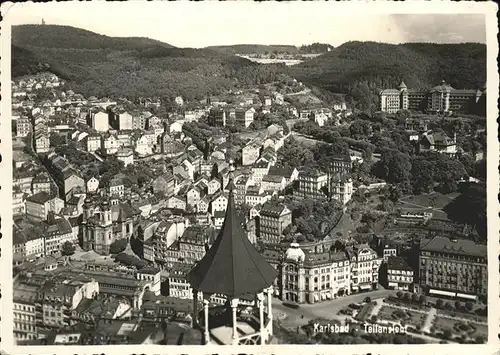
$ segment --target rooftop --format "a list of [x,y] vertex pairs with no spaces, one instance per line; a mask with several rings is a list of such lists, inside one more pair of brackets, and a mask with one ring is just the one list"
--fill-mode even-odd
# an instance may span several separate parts
[[487,249],[486,245],[477,244],[470,240],[461,239],[455,240],[451,240],[446,237],[435,237],[430,240],[426,239],[422,240],[421,245],[421,250],[426,251],[439,252],[453,254],[468,256],[485,257],[487,256]]
[[255,294],[270,286],[276,277],[277,272],[264,258],[251,243],[247,237],[240,219],[237,214],[234,199],[234,184],[231,177],[229,184],[229,199],[224,222],[216,241],[201,260],[196,264],[186,277],[194,289],[209,293],[217,293],[236,298],[250,293]]

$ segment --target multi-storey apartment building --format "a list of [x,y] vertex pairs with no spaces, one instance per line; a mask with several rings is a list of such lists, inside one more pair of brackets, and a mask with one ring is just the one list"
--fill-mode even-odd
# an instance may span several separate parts
[[283,301],[302,303],[315,303],[334,298],[350,294],[351,265],[348,254],[344,252],[331,251],[323,251],[323,250],[306,253],[300,249],[298,244],[292,243],[290,247],[286,252],[282,260],[277,266],[281,271],[281,289],[279,293]]
[[99,132],[107,132],[109,128],[109,118],[108,114],[104,109],[100,108],[95,108],[91,110],[90,110],[87,116],[87,125],[88,125],[95,130]]
[[31,123],[29,118],[25,117],[21,117],[16,120],[16,127],[17,137],[25,137],[30,133],[31,133],[32,128]]
[[13,304],[14,337],[18,343],[27,340],[34,340],[38,338],[36,322],[35,299],[36,301],[38,287],[29,285],[22,284],[14,287]]
[[370,290],[378,288],[379,270],[382,263],[383,259],[377,255],[377,253],[366,244],[363,244],[345,248],[350,260],[351,270],[351,290],[355,292],[361,290]]
[[414,90],[408,89],[404,82],[401,82],[397,89],[387,89],[379,91],[379,107],[382,112],[394,113],[403,109],[419,110],[420,111],[424,110],[434,112],[454,112],[477,113],[485,110],[481,107],[485,102],[484,97],[486,93],[480,90],[460,89],[455,89],[443,80],[440,85],[436,86],[429,90]]
[[487,296],[488,287],[487,250],[486,245],[477,244],[470,240],[458,239],[450,239],[446,237],[433,237],[435,238],[422,240],[420,244],[419,265],[419,282],[422,289],[431,295],[441,295],[469,299],[483,298]]
[[64,206],[64,201],[58,197],[52,196],[48,193],[43,191],[31,196],[26,199],[26,214],[33,217],[43,220],[47,219],[49,212],[59,213]]
[[282,204],[278,205],[270,203],[265,203],[260,212],[260,217],[258,225],[259,229],[259,237],[262,242],[267,243],[279,243],[283,236],[283,232],[286,227],[292,223],[292,211]]
[[117,107],[108,108],[108,113],[109,123],[114,129],[119,130],[131,130],[134,128],[133,123],[133,119],[132,115],[125,110]]
[[76,188],[80,188],[85,192],[85,181],[80,177],[80,172],[75,169],[66,159],[54,153],[53,153],[48,156],[48,165],[47,167],[57,186],[58,186],[60,197],[66,201],[72,189]]
[[298,188],[294,192],[294,196],[301,198],[320,199],[325,199],[327,195],[326,191],[328,183],[328,174],[315,170],[310,171],[304,171],[299,173],[298,182]]
[[414,280],[414,271],[402,257],[392,256],[387,257],[387,284],[386,286],[391,289],[407,291],[412,291],[412,287]]

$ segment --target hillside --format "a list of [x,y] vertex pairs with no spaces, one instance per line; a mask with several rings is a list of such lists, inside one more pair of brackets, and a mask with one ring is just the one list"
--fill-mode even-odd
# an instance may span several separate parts
[[68,26],[50,25],[21,25],[12,27],[12,41],[14,45],[21,46],[32,46],[50,48],[62,48],[95,49],[128,50],[133,50],[147,48],[151,46],[174,47],[169,44],[148,38],[134,37],[122,37],[118,38],[102,35],[89,31]]
[[266,83],[275,80],[284,70],[284,65],[262,66],[242,58],[207,49],[176,48],[158,41],[141,38],[116,38],[99,35],[88,31],[63,26],[32,25],[13,27],[12,65],[14,77],[29,74],[44,70],[49,70],[69,81],[70,88],[89,96],[125,96],[132,99],[142,96],[158,96],[169,100],[180,94],[188,100],[204,98],[207,94],[216,95],[232,88]]
[[290,68],[289,73],[301,81],[318,86],[333,92],[347,92],[357,83],[366,83],[370,89],[396,87],[402,78],[409,88],[430,88],[444,79],[455,88],[482,88],[486,80],[486,45],[473,43],[458,44],[411,43],[396,45],[368,42],[348,42],[320,56]]

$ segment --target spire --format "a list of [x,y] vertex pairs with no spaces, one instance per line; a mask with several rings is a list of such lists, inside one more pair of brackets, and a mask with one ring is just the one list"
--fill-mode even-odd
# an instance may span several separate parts
[[235,169],[234,165],[234,161],[231,159],[229,163],[229,177],[228,188],[230,196],[234,195],[235,184],[234,183],[234,173]]
[[42,23],[40,24],[45,25],[46,24],[44,19],[42,17]]
[[270,286],[274,281],[277,275],[276,270],[266,261],[249,240],[242,226],[242,222],[237,213],[234,200],[234,188],[233,177],[234,167],[231,160],[229,179],[229,196],[224,223],[214,243],[201,260],[188,273],[187,278],[193,289],[209,293],[219,293],[233,298],[248,294],[255,294]]

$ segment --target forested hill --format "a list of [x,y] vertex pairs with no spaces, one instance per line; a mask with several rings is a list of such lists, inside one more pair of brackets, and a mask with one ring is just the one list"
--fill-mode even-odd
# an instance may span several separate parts
[[14,45],[23,46],[31,46],[51,48],[82,49],[102,49],[125,50],[132,50],[143,49],[151,46],[174,47],[169,44],[148,38],[136,37],[110,37],[85,30],[68,26],[50,25],[21,25],[12,27],[12,41]]
[[438,84],[441,80],[445,80],[455,88],[467,88],[474,89],[483,87],[486,80],[486,45],[476,43],[454,44],[411,43],[396,45],[368,42],[348,42],[320,56],[290,68],[289,72],[298,80],[321,87],[334,92],[347,92],[357,83],[367,84],[370,89],[396,87],[402,78],[409,88],[429,88]]
[[103,36],[87,31],[70,27],[42,25],[13,26],[12,35],[12,57],[13,77],[49,70],[67,80],[73,90],[88,96],[124,96],[132,99],[143,96],[158,96],[169,100],[179,95],[189,100],[203,98],[207,95],[215,95],[236,87],[263,84],[276,79],[286,71],[284,65],[263,66],[242,58],[207,49],[176,48],[164,43],[144,38],[118,38]]

